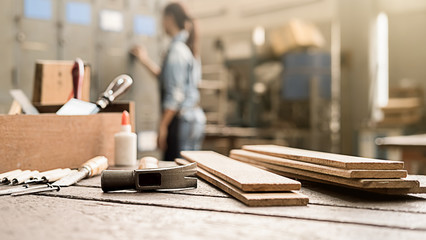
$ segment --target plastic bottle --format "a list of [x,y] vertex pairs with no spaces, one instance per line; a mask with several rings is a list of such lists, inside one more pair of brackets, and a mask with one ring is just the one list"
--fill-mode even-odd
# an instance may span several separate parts
[[137,157],[137,137],[135,133],[131,132],[131,127],[129,118],[129,114],[127,111],[123,111],[122,118],[122,122],[121,131],[115,134],[114,141],[115,139],[115,166],[132,166],[136,165]]

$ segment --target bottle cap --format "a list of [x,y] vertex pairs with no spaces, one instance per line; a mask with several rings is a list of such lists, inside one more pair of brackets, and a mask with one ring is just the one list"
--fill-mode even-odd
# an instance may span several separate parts
[[126,125],[130,125],[129,113],[127,111],[123,111],[122,116],[122,124],[121,124],[122,126]]

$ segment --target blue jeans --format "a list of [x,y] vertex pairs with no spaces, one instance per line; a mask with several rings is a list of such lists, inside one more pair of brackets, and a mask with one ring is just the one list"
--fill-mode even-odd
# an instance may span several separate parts
[[204,137],[204,133],[206,121],[205,115],[201,108],[197,107],[192,109],[187,109],[181,110],[179,118],[179,147],[181,151],[188,150],[201,150],[202,144]]

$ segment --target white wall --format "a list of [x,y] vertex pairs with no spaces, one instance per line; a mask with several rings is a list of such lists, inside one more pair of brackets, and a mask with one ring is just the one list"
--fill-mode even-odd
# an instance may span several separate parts
[[330,20],[332,18],[334,9],[334,0],[270,0],[266,1],[250,0],[187,0],[187,4],[194,16],[198,18],[201,35],[209,35],[226,34],[230,32],[238,32],[251,31],[255,26],[260,25],[271,27],[280,26],[284,23],[293,18],[301,18],[316,21]]
[[409,9],[405,12],[396,12],[392,11],[388,13],[389,19],[389,70],[390,86],[396,86],[400,84],[402,79],[407,78],[411,79],[418,83],[426,91],[426,6],[426,1],[421,1],[424,7],[413,9]]

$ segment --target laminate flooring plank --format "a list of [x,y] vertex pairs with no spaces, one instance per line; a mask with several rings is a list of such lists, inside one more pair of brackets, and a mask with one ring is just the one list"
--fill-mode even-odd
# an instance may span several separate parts
[[[263,206],[304,206],[308,204],[309,198],[305,195],[295,192],[258,192],[254,193],[252,192],[248,193],[240,190],[234,186],[198,167],[197,172],[197,176],[201,178],[224,191],[237,199],[247,205],[256,207]],[[188,164],[189,162],[183,159],[176,159],[175,162],[180,165]]]
[[[238,201],[232,198],[209,197],[203,196],[192,196],[161,192],[152,192],[138,193],[125,191],[119,192],[103,193],[100,189],[84,187],[68,187],[62,189],[58,192],[41,193],[38,195],[47,196],[55,199],[59,198],[63,198],[85,200],[90,200],[94,202],[101,202],[106,204],[113,203],[119,203],[129,205],[141,205],[153,207],[163,207],[177,210],[182,209],[206,211],[223,212],[238,214],[244,214],[260,216],[271,216],[279,218],[293,218],[317,221],[326,221],[330,224],[341,223],[375,226],[390,228],[407,229],[421,231],[426,231],[426,214],[403,212],[397,212],[355,208],[320,205],[297,206],[275,207],[249,207]],[[10,203],[13,201],[17,201],[18,197],[14,197],[6,196],[0,200]],[[27,201],[26,204],[34,206]],[[8,206],[6,203],[3,207]],[[147,217],[152,220],[151,216]]]
[[418,181],[420,186],[408,189],[385,189],[387,188],[379,189],[372,189],[369,191],[371,191],[379,193],[394,195],[411,194],[421,194],[426,193],[426,176],[424,175],[408,175],[406,179],[409,180]]
[[322,165],[305,162],[301,161],[272,156],[250,151],[235,149],[230,152],[230,158],[237,156],[245,157],[250,159],[264,162],[278,165],[288,167],[321,173],[346,178],[403,178],[407,177],[407,170],[350,170],[338,168]]
[[305,195],[309,196],[309,206],[314,205],[337,206],[342,207],[385,211],[398,212],[406,212],[426,214],[426,194],[393,195],[376,194],[362,190],[362,191],[351,188],[336,185],[329,183],[325,184],[302,181],[303,186],[300,192]]
[[396,189],[405,188],[409,189],[412,188],[416,188],[420,186],[419,180],[401,179],[351,179],[334,176],[298,169],[285,167],[258,161],[249,158],[238,156],[234,156],[234,159],[250,164],[274,170],[274,173],[284,173],[280,175],[289,177],[298,176],[302,179],[309,180],[318,180],[335,183],[337,184],[364,189],[385,188],[391,188]]
[[242,147],[245,151],[246,150],[260,153],[290,159],[328,166],[345,169],[382,170],[403,170],[403,161],[394,161],[374,159],[351,156],[345,155],[321,152],[306,150],[274,145],[246,145]]
[[247,240],[264,239],[348,239],[360,240],[369,239],[373,236],[377,240],[423,239],[425,231],[367,225],[309,220],[293,218],[264,216],[223,212],[182,209],[107,202],[90,200],[58,198],[31,195],[18,198],[0,200],[1,207],[0,212],[4,218],[0,218],[0,238],[6,240],[37,239],[65,239],[70,240],[93,239],[111,240],[116,239],[162,239],[211,240],[222,239],[226,240],[243,239]]
[[[285,172],[279,171],[259,165],[258,166],[259,168],[267,170],[280,175],[300,180],[304,180],[321,183],[334,185],[342,187],[349,187],[355,189],[372,193],[387,195],[409,195],[413,197],[424,198],[422,199],[426,200],[426,195],[424,195],[426,192],[426,184],[419,182],[420,186],[411,188],[388,188],[384,187],[374,188],[366,188],[330,181],[310,177],[305,175],[301,175],[289,172]],[[406,179],[409,181],[413,180],[414,181],[419,181],[413,178],[409,178],[410,174]]]
[[[366,209],[401,212],[423,213],[426,214],[426,194],[419,194],[401,195],[395,196],[371,194],[369,192],[361,191],[353,191],[352,188],[347,188],[346,186],[338,187],[329,184],[325,185],[320,183],[304,182],[303,186],[299,192],[309,197],[309,205],[320,205]],[[193,189],[171,192],[171,194],[196,196],[205,197],[209,197],[213,199],[217,197],[222,198],[233,198],[230,195],[202,179],[200,179],[197,184],[197,188]],[[100,188],[100,176],[95,177],[82,180],[76,185],[80,187],[96,187]],[[414,175],[415,178],[423,180],[420,183],[420,187],[426,185],[426,176],[420,175]],[[411,178],[413,175],[409,175]]]
[[197,162],[199,167],[235,186],[245,192],[273,192],[299,190],[301,186],[299,182],[255,167],[248,164],[237,161],[225,156],[212,151],[182,151],[181,154],[184,158],[190,162]]

